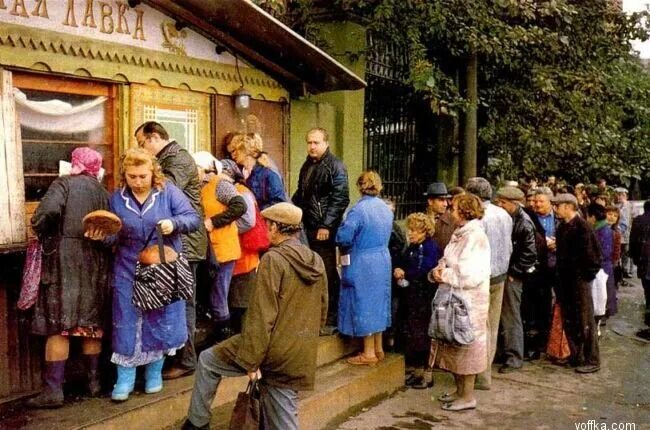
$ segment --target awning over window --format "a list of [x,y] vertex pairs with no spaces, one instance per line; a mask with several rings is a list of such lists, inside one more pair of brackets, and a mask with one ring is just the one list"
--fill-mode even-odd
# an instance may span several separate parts
[[366,83],[347,68],[254,4],[246,0],[144,0],[145,3],[180,21],[234,53],[247,62],[264,71],[291,90],[295,91],[304,88],[313,93],[342,90],[357,90],[365,87]]

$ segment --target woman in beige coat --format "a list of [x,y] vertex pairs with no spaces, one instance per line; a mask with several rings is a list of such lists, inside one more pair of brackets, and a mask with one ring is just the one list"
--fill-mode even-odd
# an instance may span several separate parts
[[454,376],[456,384],[456,392],[446,393],[439,397],[444,410],[457,411],[475,408],[474,384],[476,375],[484,371],[487,366],[487,321],[489,298],[490,260],[490,249],[488,240],[478,220],[483,216],[483,208],[479,198],[471,194],[456,195],[452,201],[452,217],[457,227],[437,267],[429,273],[429,280],[440,284],[439,290],[452,289],[463,297],[469,305],[469,311],[475,339],[471,344],[461,346],[434,340],[431,349],[430,365],[436,364],[442,369],[450,371]]

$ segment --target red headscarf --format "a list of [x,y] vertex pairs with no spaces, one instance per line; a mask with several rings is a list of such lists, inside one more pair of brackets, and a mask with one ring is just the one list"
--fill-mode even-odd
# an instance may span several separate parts
[[102,156],[99,152],[87,147],[81,147],[73,150],[71,164],[72,164],[71,175],[76,175],[86,173],[97,178],[102,164]]

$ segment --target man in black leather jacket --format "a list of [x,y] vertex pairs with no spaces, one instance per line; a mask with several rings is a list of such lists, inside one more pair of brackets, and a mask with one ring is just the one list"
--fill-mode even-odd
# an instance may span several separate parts
[[506,361],[499,370],[500,373],[506,373],[521,368],[523,364],[524,344],[524,333],[521,312],[521,300],[523,289],[523,282],[529,273],[534,270],[537,259],[537,254],[535,240],[535,227],[529,216],[525,213],[521,204],[525,197],[523,192],[517,187],[507,186],[499,189],[497,193],[497,203],[511,215],[513,219],[512,241],[513,249],[510,259],[504,294],[501,317],[501,324],[504,336],[504,349]]
[[322,334],[329,334],[333,332],[337,324],[337,317],[340,279],[337,270],[335,238],[345,210],[349,203],[349,194],[347,170],[343,162],[336,157],[330,152],[327,132],[321,128],[314,128],[308,132],[306,136],[308,155],[300,171],[298,187],[292,198],[293,203],[303,210],[303,222],[310,248],[319,254],[324,261],[328,280],[329,306],[327,322],[327,326]]

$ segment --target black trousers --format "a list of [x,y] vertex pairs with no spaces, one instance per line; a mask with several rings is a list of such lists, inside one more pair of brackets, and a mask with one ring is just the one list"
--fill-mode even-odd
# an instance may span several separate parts
[[596,322],[594,316],[593,302],[590,282],[584,280],[579,277],[560,274],[558,287],[555,292],[561,307],[564,327],[568,341],[572,359],[576,365],[599,365],[600,361]]
[[320,241],[313,239],[316,233],[308,231],[309,245],[312,250],[320,255],[324,262],[328,283],[328,308],[327,325],[332,326],[337,326],[340,280],[337,269],[336,252],[336,247],[334,239],[331,234],[329,239],[325,241]]
[[554,273],[550,271],[539,271],[526,277],[523,284],[522,300],[521,311],[525,336],[524,343],[526,355],[531,355],[537,353],[545,352],[549,335],[552,318],[552,290],[556,289],[557,279]]

